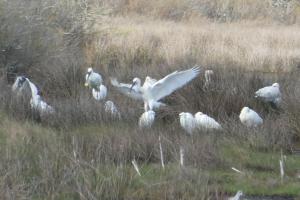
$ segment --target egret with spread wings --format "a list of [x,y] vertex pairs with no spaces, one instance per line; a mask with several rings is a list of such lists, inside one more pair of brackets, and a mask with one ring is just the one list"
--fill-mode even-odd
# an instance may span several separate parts
[[153,110],[158,103],[160,104],[159,100],[169,95],[178,89],[182,87],[192,80],[198,75],[200,71],[200,67],[194,67],[188,70],[180,71],[176,71],[172,73],[157,81],[154,80],[147,76],[142,87],[140,78],[134,78],[132,85],[119,83],[118,85],[115,79],[112,80],[112,85],[116,87],[123,93],[131,97],[136,99],[140,99],[144,101],[144,106],[145,110]]

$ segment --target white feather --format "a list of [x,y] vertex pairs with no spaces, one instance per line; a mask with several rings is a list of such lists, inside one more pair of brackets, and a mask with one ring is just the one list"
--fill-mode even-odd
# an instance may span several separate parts
[[184,86],[198,75],[200,71],[200,67],[196,67],[183,71],[176,71],[168,75],[151,85],[144,87],[143,88],[143,96],[144,100],[149,101],[157,101],[169,95],[176,90]]
[[221,125],[214,119],[205,114],[204,114],[201,112],[197,112],[195,115],[195,120],[196,124],[199,129],[221,129]]
[[44,101],[41,99],[40,95],[36,95],[32,97],[30,101],[31,108],[36,110],[41,114],[50,114],[54,113],[54,109]]
[[149,128],[153,125],[155,118],[155,112],[151,110],[149,111],[147,111],[143,113],[139,119],[139,127],[142,128]]
[[190,113],[186,112],[183,112],[179,114],[180,122],[181,127],[188,133],[191,134],[195,131],[196,127],[196,124],[194,116]]
[[240,120],[245,126],[250,127],[256,127],[262,124],[263,123],[263,119],[253,110],[247,107],[244,107],[241,111],[241,112],[239,116]]
[[120,118],[121,118],[121,115],[114,103],[111,101],[106,101],[104,106],[105,110],[105,112],[110,114],[115,117]]
[[95,99],[99,101],[105,99],[107,95],[107,89],[105,85],[101,84],[99,88],[99,90],[97,90],[93,88],[92,90],[92,94],[94,98]]
[[271,102],[276,104],[277,106],[281,101],[281,96],[280,87],[278,83],[275,83],[270,86],[269,86],[262,88],[255,92],[255,97],[258,98],[259,98],[266,102]]
[[86,81],[86,83],[85,84],[91,88],[96,89],[94,90],[99,90],[99,88],[103,81],[102,76],[100,74],[93,71],[91,67],[90,69],[89,67],[88,72],[85,77]]

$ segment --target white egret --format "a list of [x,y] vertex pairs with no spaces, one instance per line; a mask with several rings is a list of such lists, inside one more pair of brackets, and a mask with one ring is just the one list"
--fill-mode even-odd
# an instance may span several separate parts
[[195,131],[196,127],[196,122],[194,117],[191,113],[185,112],[181,112],[179,115],[180,120],[180,124],[182,128],[190,134],[191,134]]
[[184,86],[198,75],[200,71],[200,67],[193,67],[193,68],[183,71],[176,71],[166,76],[153,84],[153,80],[150,79],[150,77],[146,77],[145,82],[142,87],[141,84],[141,80],[138,78],[134,78],[133,81],[131,88],[135,86],[137,87],[137,90],[141,92],[144,102],[144,106],[145,110],[153,110],[154,106],[155,103],[174,92],[176,90]]
[[98,73],[94,72],[92,68],[88,68],[86,76],[85,86],[88,87],[89,85],[89,87],[94,89],[98,91],[100,86],[101,85],[103,81],[102,76]]
[[149,128],[153,125],[155,118],[155,112],[151,110],[144,112],[139,119],[139,127],[142,128]]
[[31,94],[30,95],[31,97],[36,95],[38,94],[38,90],[35,84],[34,84],[27,78],[23,76],[18,76],[15,81],[12,87],[12,91],[17,93],[18,95],[20,94],[27,93],[25,92],[28,88],[29,89]]
[[13,85],[12,86],[12,91],[15,92],[19,93],[23,90],[24,90],[26,84],[29,86],[27,82],[26,83],[26,78],[23,76],[20,76],[16,77],[16,79]]
[[42,100],[40,95],[36,95],[32,97],[30,101],[31,108],[38,111],[41,114],[50,114],[54,113],[54,111],[53,107],[52,107]]
[[278,106],[278,105],[281,101],[281,96],[280,87],[278,83],[275,83],[270,86],[265,87],[260,89],[255,92],[255,97],[258,98],[262,99],[263,101],[273,103]]
[[247,107],[244,107],[241,111],[240,115],[239,116],[241,122],[248,127],[257,127],[257,126],[262,124],[263,123],[263,119],[253,110]]
[[[116,78],[111,78],[111,83],[118,91],[135,100],[138,100],[143,101],[143,98],[142,93],[139,89],[137,85],[132,86],[131,84],[121,83],[118,82]],[[153,109],[156,110],[164,106],[166,106],[167,105],[161,102],[157,101],[152,103]],[[149,77],[148,76],[149,82],[149,84],[153,84],[158,81],[156,81],[156,80]],[[147,111],[146,107],[145,110],[146,111]]]
[[101,84],[99,88],[99,90],[97,90],[93,88],[92,89],[92,94],[95,99],[99,101],[105,99],[107,95],[107,89],[105,85]]
[[[137,78],[137,77],[133,79],[133,82],[128,91],[128,87],[124,84],[119,84],[123,91],[123,93],[133,93],[136,98],[143,98],[145,111],[149,110],[153,110],[157,104],[159,100],[169,95],[176,90],[184,86],[198,75],[200,71],[200,67],[194,67],[184,71],[176,71],[172,73],[157,81],[147,76],[142,87],[141,84],[141,79]],[[113,82],[112,83],[114,86]]]
[[238,191],[234,197],[231,197],[227,199],[230,200],[239,200],[242,195],[243,197],[243,192],[242,191]]
[[110,114],[115,117],[120,118],[121,118],[121,115],[114,103],[115,102],[113,102],[109,100],[110,101],[106,101],[104,106],[105,110],[105,112]]
[[205,114],[204,114],[201,112],[197,112],[195,115],[195,120],[197,128],[202,129],[221,129],[221,125],[214,119]]

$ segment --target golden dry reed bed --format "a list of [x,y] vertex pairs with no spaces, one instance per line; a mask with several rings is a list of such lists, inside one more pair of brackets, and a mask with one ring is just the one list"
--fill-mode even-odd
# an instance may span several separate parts
[[273,25],[260,25],[253,22],[217,23],[207,21],[197,22],[178,22],[158,20],[151,20],[141,17],[116,17],[109,19],[109,34],[106,42],[101,44],[95,43],[97,55],[102,54],[112,47],[116,48],[121,53],[127,54],[131,57],[140,48],[152,54],[151,60],[155,60],[156,64],[162,63],[171,66],[178,65],[178,63],[193,63],[208,67],[236,67],[251,70],[257,70],[265,72],[289,71],[298,67],[300,63],[300,36],[299,38],[300,27],[295,25],[291,26]]

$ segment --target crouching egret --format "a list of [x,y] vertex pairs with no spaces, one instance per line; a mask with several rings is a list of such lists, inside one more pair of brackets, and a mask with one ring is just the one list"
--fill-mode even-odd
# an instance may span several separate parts
[[197,128],[202,129],[221,129],[221,125],[214,119],[205,114],[204,114],[201,112],[197,112],[195,115],[195,120]]
[[180,120],[180,124],[181,126],[187,133],[192,134],[194,132],[196,128],[196,124],[194,116],[190,113],[186,112],[181,112],[179,115]]
[[280,88],[278,83],[275,83],[270,86],[265,87],[260,89],[255,92],[255,97],[260,99],[266,102],[272,103],[278,106],[281,101],[281,95]]
[[239,116],[241,123],[248,127],[256,127],[262,124],[263,123],[263,119],[253,110],[247,107],[244,107],[241,111],[240,115]]
[[151,110],[144,112],[139,119],[139,127],[142,128],[149,128],[153,125],[155,118],[155,112]]
[[105,112],[110,114],[114,117],[116,117],[120,119],[121,117],[121,115],[114,103],[115,102],[113,102],[109,100],[110,101],[106,101],[104,106],[105,110]]

